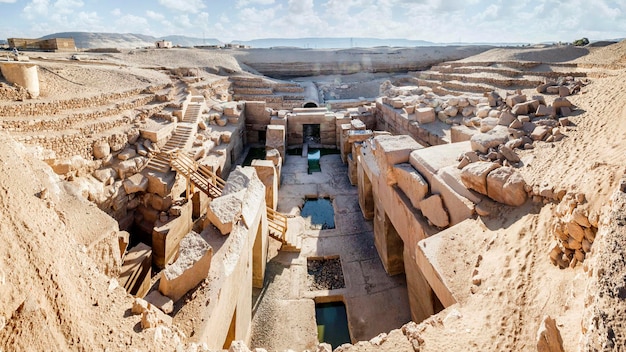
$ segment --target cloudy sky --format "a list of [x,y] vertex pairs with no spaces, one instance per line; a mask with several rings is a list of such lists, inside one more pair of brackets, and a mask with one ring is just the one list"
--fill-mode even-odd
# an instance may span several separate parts
[[419,39],[437,42],[523,42],[570,41],[583,37],[594,39],[626,38],[626,0],[308,0],[60,0],[0,0],[0,38],[17,37],[36,37],[57,32],[72,31],[135,33],[163,36],[172,34],[196,37],[216,38],[225,42],[260,38],[335,37],[363,37]]

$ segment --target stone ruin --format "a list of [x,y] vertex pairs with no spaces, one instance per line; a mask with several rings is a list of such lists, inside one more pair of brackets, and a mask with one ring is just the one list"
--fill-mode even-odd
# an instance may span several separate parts
[[[195,87],[181,95],[172,84],[54,102],[29,101],[0,107],[2,129],[23,143],[43,147],[45,160],[66,183],[68,191],[92,202],[118,222],[118,228],[87,246],[106,274],[117,276],[121,286],[136,298],[131,313],[142,315],[141,328],[175,325],[196,310],[202,318],[191,323],[195,341],[214,349],[238,346],[237,340],[249,342],[252,314],[251,297],[253,287],[263,287],[270,236],[294,250],[299,250],[299,238],[286,236],[287,222],[277,210],[282,166],[290,147],[303,145],[305,125],[319,125],[319,147],[337,149],[348,168],[347,178],[357,189],[362,218],[373,221],[375,248],[388,275],[405,274],[412,321],[420,322],[459,302],[458,291],[430,248],[468,218],[488,217],[502,207],[521,207],[530,202],[558,204],[553,229],[555,245],[545,258],[562,269],[582,263],[590,252],[599,226],[599,215],[587,209],[585,195],[527,183],[518,169],[525,163],[522,152],[542,143],[557,143],[567,136],[571,116],[577,109],[566,97],[580,92],[588,82],[574,78],[572,73],[546,72],[544,80],[508,77],[515,68],[490,70],[480,65],[448,63],[415,74],[414,86],[396,86],[386,81],[376,102],[333,111],[323,108],[303,108],[302,88],[292,84],[267,83],[263,78],[234,77],[234,101],[210,101]],[[267,148],[266,160],[256,160],[248,167],[236,166],[249,144]],[[553,320],[547,318],[543,334],[559,334]],[[481,286],[480,276],[472,273],[473,286]],[[496,76],[475,76],[483,69]],[[156,286],[153,270],[160,270]],[[25,84],[34,99],[37,92]],[[62,132],[47,135],[41,131]],[[521,88],[493,89],[500,86]],[[532,86],[537,94],[528,95]],[[92,112],[79,111],[88,106]]]

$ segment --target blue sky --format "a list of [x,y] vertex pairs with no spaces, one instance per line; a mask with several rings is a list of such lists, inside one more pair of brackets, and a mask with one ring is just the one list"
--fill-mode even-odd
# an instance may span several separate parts
[[152,0],[148,1],[92,0],[0,0],[0,38],[17,37],[37,37],[55,32],[74,31],[137,33],[157,36],[174,35],[214,38],[224,41],[277,37],[293,38],[302,37],[366,37],[419,39],[440,42],[522,42],[571,41],[584,36],[593,39],[626,38],[626,0],[377,0]]

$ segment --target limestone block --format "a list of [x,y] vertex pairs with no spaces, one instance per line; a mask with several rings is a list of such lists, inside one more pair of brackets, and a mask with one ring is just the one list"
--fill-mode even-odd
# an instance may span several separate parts
[[536,126],[533,130],[530,136],[532,140],[536,141],[540,141],[545,139],[548,134],[551,130],[551,128],[547,126],[543,126],[539,125],[541,126]]
[[191,230],[192,226],[192,215],[193,207],[192,202],[188,201],[181,206],[179,216],[168,216],[165,212],[157,213],[158,218],[153,225],[152,234],[153,263],[157,266],[163,269],[177,254],[180,242]]
[[394,171],[398,186],[410,200],[412,205],[419,210],[420,202],[428,193],[429,189],[428,184],[420,174],[408,163],[394,165]]
[[374,137],[374,142],[376,146],[376,158],[384,158],[386,161],[386,165],[391,166],[397,164],[409,162],[409,157],[412,151],[424,148],[412,138],[406,135],[393,136],[389,135],[381,135]]
[[483,107],[481,107],[476,110],[476,116],[480,118],[484,118],[488,116],[491,110],[491,107],[487,106]]
[[515,95],[510,95],[506,97],[506,105],[507,105],[511,108],[512,108],[517,104],[522,103],[526,101],[526,97],[525,95],[517,94],[513,94]]
[[103,159],[107,157],[111,152],[111,149],[109,143],[105,140],[102,140],[94,142],[93,147],[93,154],[96,159]]
[[517,154],[513,149],[506,145],[501,145],[499,148],[500,153],[510,162],[513,163],[517,163],[521,160]]
[[439,194],[435,194],[423,200],[420,203],[420,208],[424,216],[434,225],[440,228],[447,227],[450,223],[448,214],[443,205],[442,199]]
[[566,97],[570,95],[571,94],[570,89],[566,86],[559,86],[558,91],[559,96],[562,97]]
[[92,175],[98,180],[101,182],[105,183],[111,179],[111,178],[115,179],[117,177],[117,173],[111,168],[105,168],[103,169],[95,170]]
[[461,112],[462,116],[467,117],[468,117],[474,114],[475,112],[475,108],[472,106],[467,106],[463,108]]
[[281,125],[268,125],[266,132],[266,146],[275,148],[280,147],[284,147],[285,143],[285,126]]
[[128,178],[123,181],[123,186],[127,194],[130,194],[140,192],[145,192],[148,187],[148,178],[139,173]]
[[351,129],[354,130],[366,130],[366,125],[361,120],[357,119],[352,119],[350,123],[351,125]]
[[266,205],[272,209],[276,210],[278,199],[278,183],[279,181],[277,176],[276,169],[273,162],[269,160],[253,160],[251,165],[256,171],[258,177],[265,186],[265,195]]
[[206,279],[209,271],[213,252],[212,248],[204,237],[200,234],[192,232],[183,238],[180,244],[179,256],[173,264],[167,266],[162,272],[159,287],[159,292],[176,302],[190,290],[197,286],[201,282]]
[[139,169],[135,160],[131,159],[129,159],[121,162],[115,166],[114,166],[117,170],[119,178],[122,179],[133,175],[137,173]]
[[509,111],[508,110],[501,113],[498,124],[504,126],[509,126],[516,120],[516,116]]
[[152,251],[150,247],[143,243],[140,243],[129,250],[124,259],[119,279],[120,285],[124,287],[127,291],[129,293],[137,297],[143,297],[148,291],[150,287],[152,260]]
[[488,162],[483,162],[481,161],[472,163],[464,167],[461,172],[461,179],[463,183],[467,188],[475,191],[482,194],[487,195],[487,175],[492,171],[500,167],[500,165],[496,163]]
[[496,127],[499,123],[499,119],[490,117],[485,117],[487,118],[483,118],[480,122],[480,132],[485,133],[491,130]]
[[537,352],[564,352],[563,341],[559,330],[556,324],[556,321],[549,316],[545,316],[537,332]]
[[207,213],[207,217],[210,222],[219,229],[223,236],[230,233],[232,229],[233,223],[239,219],[241,215],[244,192],[237,192],[222,196],[211,201]]
[[559,111],[561,108],[566,107],[571,109],[573,106],[573,105],[567,98],[563,97],[559,97],[558,99],[557,97],[553,103],[553,107]]
[[535,116],[539,117],[548,116],[556,116],[556,112],[554,107],[550,106],[542,105],[540,105],[535,113]]
[[[443,110],[443,113],[449,117],[454,117],[458,114],[458,110],[460,110],[455,106],[450,105]],[[457,99],[457,103],[458,105],[458,101]]]
[[527,194],[525,189],[526,184],[522,176],[517,170],[510,167],[501,167],[490,172],[487,176],[487,186],[488,196],[495,201],[508,205],[515,206],[519,206],[525,203],[527,199]]
[[486,133],[480,133],[472,136],[470,140],[472,149],[473,150],[484,154],[488,152],[489,148],[493,148],[505,143],[509,137],[508,129],[503,126],[499,126]]
[[529,106],[531,105],[527,102],[523,102],[525,103],[519,103],[514,106],[513,107],[511,111],[512,114],[517,115],[527,115],[530,111]]
[[415,121],[416,121],[420,124],[426,124],[434,122],[436,118],[435,110],[432,108],[417,108],[415,111]]
[[157,172],[148,172],[144,174],[148,179],[149,184],[147,192],[156,194],[162,197],[165,197],[170,194],[171,191],[174,186],[176,173],[174,172],[161,173]]
[[173,309],[173,300],[168,297],[161,294],[158,290],[154,290],[147,295],[144,300],[162,311],[167,314],[172,313]]
[[474,134],[480,133],[478,129],[470,127],[463,125],[458,125],[456,126],[452,126],[450,130],[451,132],[451,143],[456,143],[460,142],[469,141]]

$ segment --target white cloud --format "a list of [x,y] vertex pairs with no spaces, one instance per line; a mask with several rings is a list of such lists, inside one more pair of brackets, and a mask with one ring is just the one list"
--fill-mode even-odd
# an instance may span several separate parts
[[0,0],[0,3],[14,3],[18,0]]
[[126,14],[119,18],[115,21],[116,31],[122,33],[127,33],[152,34],[152,32],[150,29],[149,24],[147,19],[143,17],[130,14]]
[[48,13],[49,4],[49,0],[33,0],[24,7],[22,11],[25,18],[32,20],[42,16],[46,16]]
[[163,14],[159,13],[149,10],[146,11],[146,16],[151,19],[156,21],[160,21],[165,19],[165,17]]
[[246,7],[250,5],[271,5],[275,3],[275,0],[237,0],[236,4],[236,8],[240,9]]
[[120,9],[118,8],[116,8],[111,11],[111,13],[112,15],[117,17],[121,16],[122,13]]
[[202,0],[188,0],[184,1],[174,0],[157,0],[163,6],[170,9],[182,12],[191,13],[196,13],[206,7]]
[[58,0],[53,4],[54,11],[63,14],[69,14],[73,13],[76,9],[80,8],[84,5],[83,1],[79,0]]

